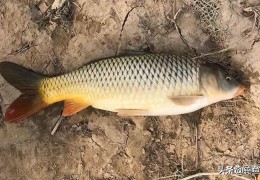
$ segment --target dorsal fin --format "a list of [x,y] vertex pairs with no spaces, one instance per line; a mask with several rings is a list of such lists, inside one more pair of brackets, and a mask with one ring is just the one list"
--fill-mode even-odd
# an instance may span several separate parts
[[87,103],[81,101],[83,100],[77,99],[68,99],[70,100],[65,100],[64,103],[64,109],[62,115],[65,116],[69,116],[74,114],[88,107],[90,105]]
[[149,52],[141,51],[124,51],[126,52],[122,52],[118,55],[121,56],[135,56],[149,54]]

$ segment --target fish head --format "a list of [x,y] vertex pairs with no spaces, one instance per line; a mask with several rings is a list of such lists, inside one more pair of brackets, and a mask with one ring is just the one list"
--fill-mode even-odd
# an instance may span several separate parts
[[216,102],[233,98],[240,95],[244,92],[245,88],[239,81],[236,77],[229,72],[228,69],[218,64],[210,63],[207,64],[202,66],[201,71],[201,76],[200,81],[202,89],[202,90],[212,103]]

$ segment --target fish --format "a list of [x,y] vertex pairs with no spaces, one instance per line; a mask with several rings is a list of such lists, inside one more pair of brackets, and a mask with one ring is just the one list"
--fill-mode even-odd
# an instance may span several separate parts
[[90,106],[107,111],[115,112],[120,116],[153,116],[176,115],[188,113],[192,112],[214,103],[233,98],[244,93],[245,87],[222,66],[218,64],[191,58],[189,55],[160,54],[144,53],[145,54],[128,55],[104,58],[92,61],[73,71],[66,74],[58,75],[52,77],[40,74],[17,64],[6,61],[0,63],[0,73],[7,82],[16,88],[21,91],[21,95],[7,108],[5,115],[5,121],[10,122],[14,122],[22,120],[34,114],[52,104],[63,101],[65,105],[61,116],[70,116]]

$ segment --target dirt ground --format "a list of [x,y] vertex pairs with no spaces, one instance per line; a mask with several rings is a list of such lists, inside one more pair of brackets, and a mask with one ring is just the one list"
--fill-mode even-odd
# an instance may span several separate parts
[[[259,31],[260,17],[260,5],[259,0],[223,0],[210,2],[218,2],[219,7],[213,24],[216,28],[205,27],[204,15],[199,12],[196,6],[190,6],[193,1],[155,0],[129,0],[125,1],[115,0],[80,0],[64,5],[62,11],[55,12],[48,9],[54,1],[48,0],[0,0],[0,61],[11,61],[32,69],[37,72],[50,75],[66,73],[92,60],[131,51],[150,51],[156,53],[171,53],[178,52],[191,54],[195,57],[207,53],[228,49],[224,52],[205,57],[205,59],[218,61],[244,73],[243,80],[251,85],[248,91],[242,96],[206,107],[199,113],[177,116],[125,118],[119,117],[116,114],[89,108],[73,116],[64,119],[53,137],[50,133],[58,118],[62,109],[62,104],[56,104],[19,123],[3,123],[3,114],[0,114],[0,179],[62,179],[66,180],[83,179],[159,179],[163,177],[167,179],[178,179],[201,172],[218,172],[218,166],[225,165],[260,165],[260,143],[258,134],[260,133],[260,81],[259,77],[260,69],[260,35]],[[20,93],[0,76],[0,96],[1,112],[5,112],[8,106]],[[236,179],[230,176],[205,176],[197,179]],[[175,14],[182,6],[186,6],[175,21],[181,31],[177,31],[173,21]],[[181,38],[180,32],[185,40],[186,45]],[[252,180],[255,176],[245,176]]]

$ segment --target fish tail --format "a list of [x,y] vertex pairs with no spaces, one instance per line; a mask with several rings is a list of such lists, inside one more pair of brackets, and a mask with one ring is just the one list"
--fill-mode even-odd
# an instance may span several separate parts
[[48,106],[49,104],[45,103],[42,99],[39,92],[39,86],[40,82],[45,76],[36,73],[19,65],[9,62],[1,62],[0,65],[0,73],[5,80],[10,84],[20,90],[22,94],[13,102],[11,104],[6,111],[5,116],[5,121],[9,122],[13,122],[21,120],[35,113]]

